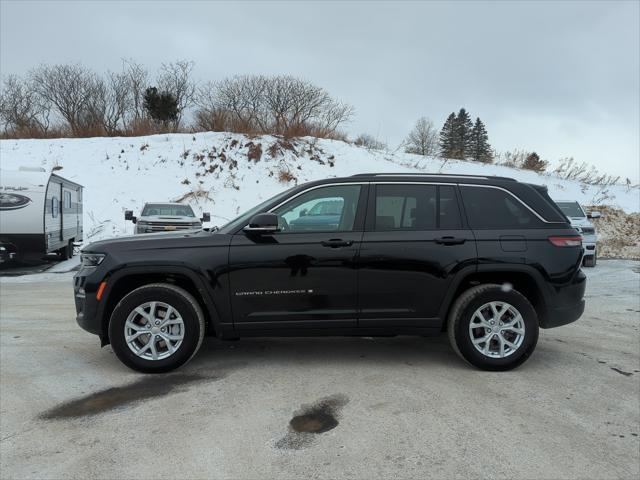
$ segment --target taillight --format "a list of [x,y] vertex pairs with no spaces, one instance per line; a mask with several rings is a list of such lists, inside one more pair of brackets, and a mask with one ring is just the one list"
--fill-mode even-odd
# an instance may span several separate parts
[[581,236],[550,236],[549,241],[554,245],[560,247],[572,247],[581,246],[582,242]]

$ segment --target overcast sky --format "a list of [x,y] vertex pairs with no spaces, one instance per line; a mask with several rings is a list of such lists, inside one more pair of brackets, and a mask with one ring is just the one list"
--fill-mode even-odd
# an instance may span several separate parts
[[204,81],[241,73],[292,74],[310,80],[356,108],[356,115],[347,128],[348,134],[369,133],[396,147],[419,116],[427,116],[440,128],[448,113],[463,107],[485,122],[492,146],[500,151],[517,148],[530,149],[551,160],[569,155],[638,182],[640,178],[640,1],[626,1],[400,2],[316,2],[96,1],[78,2],[1,0],[0,74],[24,73],[39,63],[80,62],[98,70],[119,69],[122,58],[132,58],[155,70],[160,63],[182,58],[196,61],[195,78]]

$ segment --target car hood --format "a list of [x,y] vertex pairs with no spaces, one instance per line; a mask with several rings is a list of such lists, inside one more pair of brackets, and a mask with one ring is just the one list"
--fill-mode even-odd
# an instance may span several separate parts
[[593,225],[589,220],[587,217],[569,217],[570,222],[572,226],[576,227],[593,227]]
[[154,215],[152,216],[146,216],[138,218],[138,222],[155,222],[160,223],[179,224],[183,224],[200,223],[200,219],[193,217],[172,216],[164,215]]
[[196,229],[188,231],[125,236],[93,242],[81,250],[82,252],[93,253],[108,253],[114,251],[156,249],[179,248],[201,245],[204,241],[209,246],[224,245],[229,244],[229,239],[227,235]]

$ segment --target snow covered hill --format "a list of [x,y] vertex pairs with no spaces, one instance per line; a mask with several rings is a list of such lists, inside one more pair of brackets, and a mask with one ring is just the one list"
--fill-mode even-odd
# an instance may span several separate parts
[[305,138],[290,141],[270,136],[248,137],[244,135],[224,133],[158,135],[143,137],[36,140],[0,140],[0,162],[3,169],[16,169],[21,166],[40,166],[47,169],[60,168],[57,173],[84,186],[84,220],[85,242],[133,232],[133,224],[124,220],[124,211],[131,208],[137,215],[146,201],[182,201],[191,204],[196,212],[211,211],[213,225],[220,225],[261,201],[293,185],[311,180],[371,172],[426,172],[509,176],[522,181],[547,185],[552,197],[558,199],[575,199],[586,205],[604,203],[631,213],[639,210],[639,190],[620,186],[602,188],[559,179],[553,176],[499,166],[452,160],[446,161],[397,152],[392,153],[366,149],[339,141]]

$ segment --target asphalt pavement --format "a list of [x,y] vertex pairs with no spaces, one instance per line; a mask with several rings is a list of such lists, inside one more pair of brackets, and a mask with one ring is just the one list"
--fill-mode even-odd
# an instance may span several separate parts
[[479,371],[462,362],[452,351],[446,338],[265,338],[226,342],[208,338],[194,360],[175,373],[159,376],[140,375],[122,366],[108,346],[100,350],[98,339],[82,330],[75,324],[70,271],[0,278],[0,475],[3,479],[92,478],[292,478],[638,478],[640,471],[640,262],[600,259],[596,268],[585,270],[589,276],[586,313],[577,323],[542,332],[535,354],[517,370],[501,373]]

